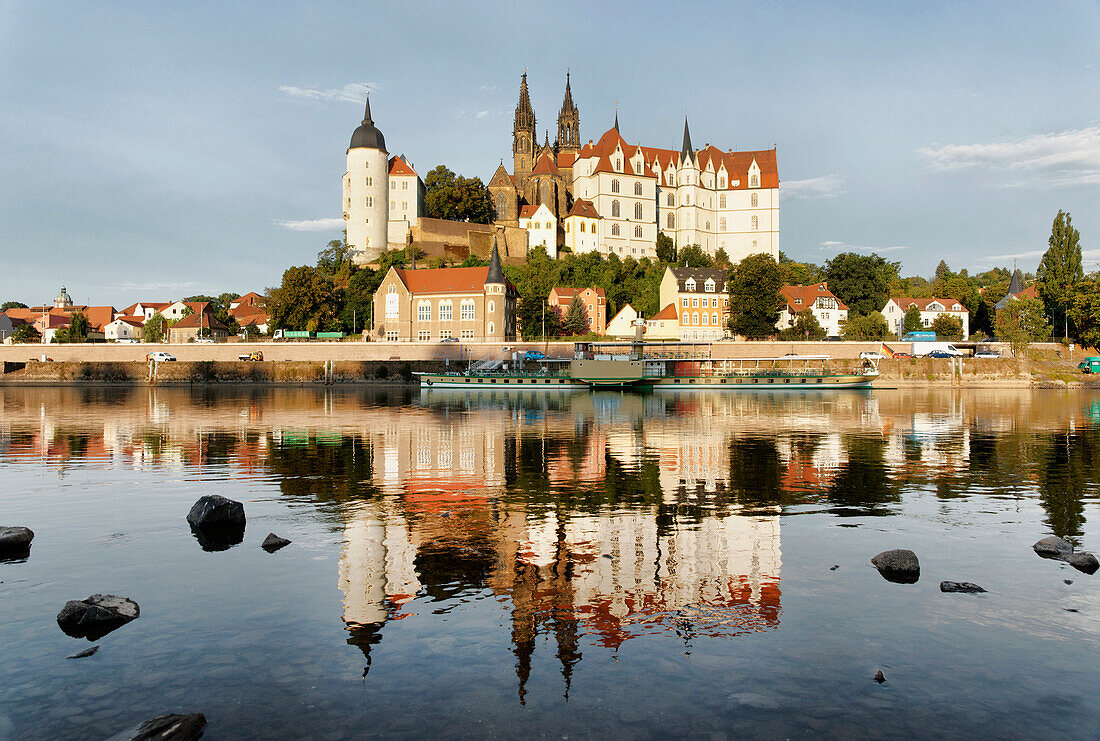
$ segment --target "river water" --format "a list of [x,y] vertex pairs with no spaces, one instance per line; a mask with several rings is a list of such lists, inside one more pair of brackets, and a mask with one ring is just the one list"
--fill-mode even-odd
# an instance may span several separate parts
[[[105,738],[165,712],[204,712],[210,739],[422,737],[690,738],[1096,737],[1100,728],[1100,578],[1036,556],[1029,545],[1054,533],[1085,549],[1100,549],[1100,394],[1071,391],[893,391],[771,394],[489,393],[296,389],[103,389],[0,388],[0,525],[27,525],[37,533],[29,559],[0,562],[0,738]],[[54,620],[63,603],[95,593],[126,595],[140,604],[141,618],[93,643],[68,637]],[[225,550],[205,551],[184,520],[193,501],[207,493],[243,501],[249,519],[243,542]],[[875,553],[897,546],[916,550],[923,570],[916,584],[888,583],[868,562]],[[990,591],[981,595],[940,593],[940,580],[974,581]],[[292,545],[271,555],[259,547],[268,531],[292,539]],[[101,648],[89,658],[65,659],[92,644]]]

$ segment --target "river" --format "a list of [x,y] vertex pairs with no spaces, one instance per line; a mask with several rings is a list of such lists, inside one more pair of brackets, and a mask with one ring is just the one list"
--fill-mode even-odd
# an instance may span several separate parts
[[[823,393],[489,393],[299,389],[27,388],[0,388],[0,525],[26,525],[37,533],[29,558],[0,561],[0,739],[105,738],[165,712],[205,712],[207,738],[696,738],[1089,737],[1100,725],[1094,690],[1100,683],[1100,578],[1034,555],[1030,544],[1053,533],[1088,551],[1100,548],[1100,395],[1095,392],[937,389]],[[141,605],[141,617],[92,643],[63,634],[54,618],[65,602],[95,593],[126,595]],[[243,542],[224,550],[204,550],[184,520],[193,501],[208,493],[243,501],[249,519]],[[921,560],[916,584],[887,582],[868,561],[889,548],[912,548]],[[980,595],[940,593],[940,580],[975,581],[989,591]],[[294,541],[273,554],[259,548],[269,531]],[[101,648],[88,658],[65,658],[93,645]]]

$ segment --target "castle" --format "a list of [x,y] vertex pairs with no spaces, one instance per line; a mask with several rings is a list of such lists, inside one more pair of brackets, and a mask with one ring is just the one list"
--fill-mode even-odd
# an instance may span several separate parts
[[363,121],[351,138],[343,184],[343,210],[348,242],[356,251],[356,261],[366,264],[387,248],[413,243],[433,244],[448,257],[485,251],[499,238],[505,257],[522,260],[536,243],[545,243],[555,258],[561,245],[575,253],[595,252],[607,255],[656,258],[657,234],[666,234],[677,247],[696,244],[711,256],[722,250],[733,263],[754,252],[779,257],[779,181],[775,149],[733,152],[709,145],[694,150],[686,117],[680,150],[630,144],[621,134],[617,112],[613,125],[597,140],[581,144],[579,110],[573,100],[568,72],[553,145],[546,131],[542,145],[538,142],[536,120],[524,71],[514,118],[511,174],[501,161],[488,186],[496,214],[493,226],[424,219],[424,183],[404,156],[389,157],[382,132],[372,122],[368,98]]

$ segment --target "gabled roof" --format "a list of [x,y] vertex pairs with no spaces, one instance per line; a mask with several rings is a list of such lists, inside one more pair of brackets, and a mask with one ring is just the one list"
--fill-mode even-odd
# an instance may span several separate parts
[[653,320],[676,319],[678,318],[676,304],[670,303],[652,317]]
[[90,328],[100,330],[112,321],[117,313],[113,306],[95,306],[93,307],[87,307],[82,311],[88,322]]
[[696,285],[696,292],[704,292],[704,285],[708,279],[713,279],[715,283],[715,293],[725,293],[727,274],[725,270],[720,268],[694,268],[670,266],[668,268],[676,280],[678,291],[683,292],[687,290],[685,286],[687,280],[694,278]]
[[514,187],[515,183],[513,178],[507,171],[502,162],[501,162],[491,179],[489,185],[509,185]]
[[519,216],[519,218],[529,218],[533,216],[537,210],[538,210],[539,206],[525,204],[521,206]]
[[[806,286],[784,285],[780,290],[786,300],[788,310],[794,313],[805,310],[811,307],[819,297],[831,298],[837,301],[838,308],[842,310],[848,310],[847,306],[836,297],[827,287],[826,281]],[[800,298],[800,302],[795,301]]]
[[[895,303],[903,310],[907,310],[911,306],[916,306],[919,311],[930,311],[929,306],[934,302],[939,304],[944,307],[944,311],[959,313],[968,313],[966,307],[956,300],[931,297],[932,298],[921,298],[895,297],[888,300]],[[950,308],[957,304],[961,307],[957,310]]]
[[591,201],[584,199],[577,199],[568,213],[566,218],[574,216],[596,219],[601,218],[597,212],[594,205]]
[[544,154],[539,157],[531,173],[532,176],[539,175],[551,175],[556,176],[561,175],[554,161],[549,154]]
[[389,168],[388,173],[392,176],[419,176],[403,156],[394,156],[389,161]]
[[204,315],[199,313],[195,313],[184,317],[175,323],[172,327],[181,329],[190,328],[205,328],[228,331],[227,328],[214,317],[208,314]]
[[263,312],[257,312],[235,317],[237,320],[238,325],[242,327],[265,324],[269,321],[269,317],[267,313]]
[[[483,293],[489,270],[488,266],[466,268],[407,269],[401,268],[393,268],[398,277],[409,291],[413,294]],[[505,277],[506,284],[514,289]]]
[[586,288],[580,288],[568,286],[555,286],[551,292],[556,294],[560,298],[571,298],[576,295],[580,295],[585,291],[591,289],[599,298],[606,298],[606,292],[601,288],[597,286],[593,286]]
[[560,152],[557,156],[556,164],[558,168],[568,168],[573,166],[577,158],[577,154],[572,152]]
[[144,323],[140,320],[133,317],[120,316],[108,323],[109,324],[117,322],[121,322],[133,327],[143,327]]

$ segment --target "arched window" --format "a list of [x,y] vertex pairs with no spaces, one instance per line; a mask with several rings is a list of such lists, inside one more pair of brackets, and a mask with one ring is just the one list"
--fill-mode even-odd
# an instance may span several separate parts
[[581,221],[580,224],[580,230],[581,234],[586,232],[586,227],[585,222]]
[[491,300],[488,302],[487,311],[490,315],[491,314],[495,311],[495,301]]
[[417,311],[417,315],[418,321],[426,322],[431,320],[431,302],[423,301],[418,304]]
[[758,194],[754,192],[751,195],[750,199],[752,208],[758,207],[759,203],[758,198]]
[[702,317],[702,322],[705,326],[709,324],[709,315],[703,312]]
[[751,218],[751,230],[758,230],[758,216],[754,215]]
[[727,207],[727,200],[725,194],[721,194],[719,200],[719,207],[723,209]]
[[453,317],[453,305],[451,300],[444,300],[439,303],[438,314],[439,321],[452,321]]
[[635,183],[634,190],[634,194],[637,196],[641,196],[643,193],[642,183]]
[[640,225],[636,225],[634,231],[634,236],[637,238],[641,238],[643,235],[642,227]]
[[497,198],[497,215],[506,215],[506,199],[504,194],[499,194]]
[[616,179],[611,180],[611,193],[620,193],[620,182]]
[[725,232],[727,228],[727,222],[725,218],[721,218],[719,222],[719,229],[721,232]]
[[616,218],[620,216],[620,205],[618,200],[612,200],[612,217]]
[[673,193],[669,193],[667,197],[667,204],[670,208],[675,206],[675,197]]
[[727,187],[726,182],[726,178],[724,174],[719,177],[718,186],[720,189],[724,189]]
[[710,231],[711,228],[709,220],[707,221],[705,221],[705,231]]
[[612,227],[612,231],[611,229],[612,236],[619,236],[620,232],[619,225],[617,224],[613,224]]
[[634,211],[634,218],[637,220],[641,220],[643,217],[643,209],[641,203],[636,203]]
[[475,319],[475,302],[471,299],[465,299],[461,301],[460,310],[460,319],[468,321]]
[[717,313],[713,313],[712,316],[712,323],[715,327],[719,324],[718,315]]
[[693,321],[691,322],[695,325],[699,325],[700,321],[700,317],[698,312],[694,312],[692,316]]
[[757,247],[757,240],[752,240],[752,248],[755,250]]
[[488,327],[488,334],[492,336],[495,332],[495,323],[493,322],[489,322]]
[[759,187],[759,177],[757,174],[753,174],[750,178],[750,187],[754,188]]
[[617,158],[616,157],[614,164],[614,168],[616,172],[622,172],[622,166],[621,159]]
[[666,220],[667,222],[667,228],[672,229],[675,227],[675,221],[674,214],[669,213]]

